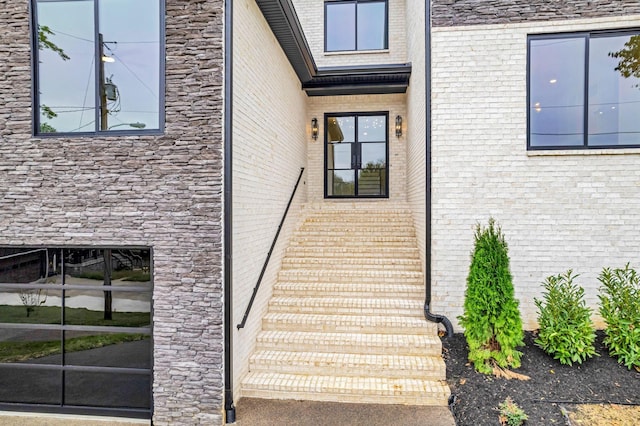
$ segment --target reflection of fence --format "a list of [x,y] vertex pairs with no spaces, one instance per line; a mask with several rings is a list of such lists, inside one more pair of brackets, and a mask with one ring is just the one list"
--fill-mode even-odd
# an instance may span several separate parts
[[148,265],[146,265],[144,259],[137,252],[130,250],[113,250],[112,255],[113,261],[119,263],[114,266],[116,270],[123,269],[127,269],[132,270],[137,269],[148,270]]
[[12,249],[4,248],[0,250],[0,283],[27,283],[32,282],[44,277],[48,276],[49,264],[48,249],[33,249],[26,251],[23,249]]

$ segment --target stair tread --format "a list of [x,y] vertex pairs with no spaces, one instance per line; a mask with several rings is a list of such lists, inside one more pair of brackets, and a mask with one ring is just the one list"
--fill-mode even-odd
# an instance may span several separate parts
[[432,323],[428,323],[424,318],[404,316],[382,316],[360,315],[340,315],[289,313],[277,313],[269,312],[264,317],[264,321],[282,325],[286,323],[301,324],[316,324],[340,326],[361,326],[378,327],[382,330],[386,327],[404,327],[413,329],[418,328],[427,331],[433,331],[437,329],[437,325]]
[[315,308],[336,307],[358,309],[367,309],[371,310],[380,309],[399,309],[412,310],[421,315],[423,308],[422,300],[418,299],[402,299],[380,298],[330,297],[302,297],[280,296],[274,296],[270,301],[270,306],[317,307]]
[[410,373],[419,376],[420,371],[446,368],[444,362],[440,356],[418,355],[378,354],[363,354],[319,352],[260,350],[252,354],[251,361],[255,363],[264,363],[272,365],[309,365],[317,367],[337,368],[342,367],[365,367],[373,369],[400,370],[410,370]]
[[445,405],[450,392],[446,384],[438,380],[432,380],[416,378],[396,378],[349,376],[328,376],[293,374],[289,374],[269,372],[249,372],[242,381],[244,389],[259,388],[271,390],[279,390],[298,391],[314,393],[321,392],[331,392],[367,394],[386,396],[413,394],[417,395],[434,394],[441,395],[445,400]]

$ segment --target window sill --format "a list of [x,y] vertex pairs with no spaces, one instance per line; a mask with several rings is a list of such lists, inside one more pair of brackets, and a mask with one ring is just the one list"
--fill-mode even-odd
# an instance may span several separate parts
[[546,156],[577,156],[600,155],[640,155],[640,148],[605,148],[601,149],[573,149],[551,150],[534,150],[527,151],[527,156],[531,157]]
[[389,53],[389,49],[382,49],[378,50],[364,50],[344,51],[328,52],[324,52],[324,56],[332,56],[353,55],[376,54],[387,54]]

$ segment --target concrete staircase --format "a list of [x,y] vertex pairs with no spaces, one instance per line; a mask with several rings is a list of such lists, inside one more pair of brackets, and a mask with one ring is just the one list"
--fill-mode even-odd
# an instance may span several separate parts
[[249,373],[241,382],[243,397],[371,403],[425,405],[446,405],[450,392],[445,383],[445,365],[441,355],[441,343],[437,335],[437,325],[426,321],[423,316],[424,284],[415,233],[409,209],[394,202],[327,203],[314,207],[301,227],[295,234],[288,249],[257,341],[256,350],[250,360]]

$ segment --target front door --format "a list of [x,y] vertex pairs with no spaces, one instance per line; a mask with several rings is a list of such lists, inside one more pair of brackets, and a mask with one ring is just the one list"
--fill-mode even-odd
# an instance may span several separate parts
[[378,112],[374,113],[325,114],[325,198],[351,198],[355,197],[382,198],[388,198],[388,112]]

